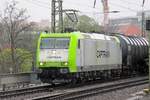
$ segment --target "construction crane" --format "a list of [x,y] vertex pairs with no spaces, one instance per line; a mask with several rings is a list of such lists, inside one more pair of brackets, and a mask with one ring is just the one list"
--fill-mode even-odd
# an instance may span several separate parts
[[[103,11],[104,15],[103,22],[102,23],[104,27],[104,31],[106,31],[109,23],[109,13],[108,0],[101,0],[103,7]],[[94,0],[94,7],[95,9],[96,1],[96,0]]]

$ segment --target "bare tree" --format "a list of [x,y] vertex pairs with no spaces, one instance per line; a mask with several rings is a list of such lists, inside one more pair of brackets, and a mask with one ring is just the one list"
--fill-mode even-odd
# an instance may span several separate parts
[[15,73],[17,73],[19,68],[18,69],[17,58],[18,58],[16,54],[16,43],[18,42],[17,38],[19,34],[25,31],[31,26],[27,21],[27,19],[30,17],[26,16],[26,9],[19,9],[15,6],[17,6],[17,2],[16,1],[12,1],[12,2],[8,4],[4,11],[3,15],[1,16],[2,30],[3,34],[7,35],[7,39],[9,44],[10,44],[11,52],[11,58],[12,62],[13,62],[11,66],[13,67]]

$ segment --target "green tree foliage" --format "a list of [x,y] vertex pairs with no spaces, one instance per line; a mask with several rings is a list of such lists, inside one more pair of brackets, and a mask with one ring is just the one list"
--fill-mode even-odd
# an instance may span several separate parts
[[94,20],[94,19],[90,17],[85,15],[80,15],[82,16],[78,16],[78,22],[73,22],[66,17],[64,19],[64,27],[67,28],[73,28],[77,30],[77,31],[86,32],[100,32],[102,27],[98,24],[99,23]]
[[[32,67],[32,61],[33,63],[32,58],[32,53],[31,53],[28,51],[24,49],[21,49],[17,48],[16,51],[16,58],[18,66],[21,66],[17,68],[18,72],[30,72]],[[15,69],[11,66],[13,63],[12,59],[11,58],[11,49],[5,49],[1,51],[0,56],[0,69],[1,67],[0,73],[14,73],[15,71]]]
[[18,42],[16,44],[18,49],[19,48],[24,49],[32,53],[33,65],[35,67],[36,67],[35,64],[36,60],[35,62],[36,58],[35,59],[36,55],[37,42],[40,34],[37,34],[37,32],[29,31],[30,32],[25,32],[19,35],[18,38]]

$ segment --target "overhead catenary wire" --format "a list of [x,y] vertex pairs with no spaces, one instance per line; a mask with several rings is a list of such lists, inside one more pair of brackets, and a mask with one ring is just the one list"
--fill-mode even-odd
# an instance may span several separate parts
[[[133,12],[137,12],[137,10],[131,8],[121,5],[115,3],[109,2],[111,4],[118,7],[122,7],[121,8],[129,10]],[[81,5],[88,8],[95,9],[101,9],[99,8],[95,8],[97,7],[93,8],[92,6],[86,6],[88,5],[85,6],[81,4],[75,3],[73,4],[77,5]],[[67,0],[67,2],[68,2],[68,1]],[[139,4],[139,6],[140,6],[140,5]]]
[[47,5],[42,3],[36,2],[35,3],[36,0],[35,1],[31,0],[25,0],[26,2],[37,6],[40,7],[48,9],[51,9],[50,6]]
[[[83,7],[84,5],[84,7],[93,9],[93,7],[92,6],[79,3],[75,3],[75,2],[72,4],[79,6],[79,5]],[[71,3],[73,2],[70,1],[66,1]]]
[[[29,3],[30,1],[30,4],[33,4],[37,6],[49,9],[51,9],[48,3],[49,2],[45,2],[38,0],[24,0]],[[115,6],[123,8],[129,10],[133,12],[137,12],[137,10],[127,7],[114,3],[110,2],[109,3]],[[77,3],[73,3],[76,5],[81,5],[88,8],[95,9],[100,9],[98,8],[94,8],[91,6],[86,6],[88,5],[85,6],[81,4]],[[93,13],[91,12],[86,12],[89,13]],[[98,12],[97,14],[99,14]],[[68,1],[67,0],[67,2],[68,2]],[[82,10],[82,12],[83,12],[83,11]]]
[[134,2],[127,0],[120,0],[121,2],[125,2],[129,4],[132,4],[137,6],[141,6],[141,5],[135,2]]
[[49,5],[49,2],[42,1],[38,0],[31,0],[33,1],[37,1],[35,2],[41,3],[47,5]]
[[[48,2],[46,2],[38,0],[24,0],[29,3],[37,6],[40,7],[47,9],[51,9],[50,4],[50,2],[48,5]],[[123,8],[124,9],[126,9],[133,12],[137,12],[137,10],[131,8],[118,4],[111,2],[109,2],[111,5]],[[101,15],[103,14],[103,12],[99,12],[87,11],[88,12],[84,11],[80,11],[79,13],[84,14],[88,14]],[[81,6],[84,7],[93,9],[97,9],[96,10],[101,8],[92,8],[94,7],[87,5],[89,6]],[[120,13],[126,13],[129,11],[120,11]],[[75,5],[79,5],[78,3],[72,3]],[[83,4],[80,4],[80,6],[81,5]]]
[[127,7],[117,4],[110,2],[109,3],[111,4],[115,6],[116,6],[129,10],[133,12],[137,12],[137,10]]

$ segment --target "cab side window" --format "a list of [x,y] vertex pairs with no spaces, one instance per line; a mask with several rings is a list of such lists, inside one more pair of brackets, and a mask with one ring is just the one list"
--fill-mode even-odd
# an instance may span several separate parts
[[78,41],[78,49],[80,49],[80,38]]

